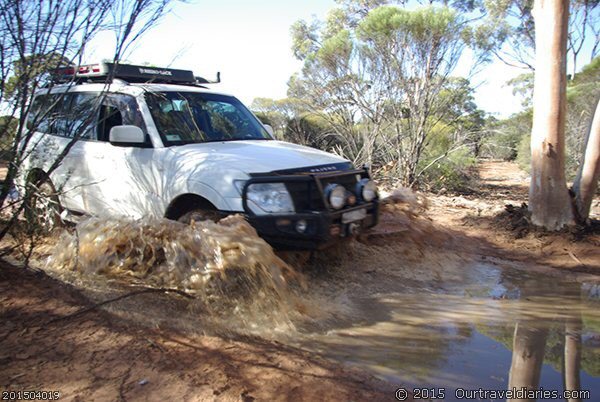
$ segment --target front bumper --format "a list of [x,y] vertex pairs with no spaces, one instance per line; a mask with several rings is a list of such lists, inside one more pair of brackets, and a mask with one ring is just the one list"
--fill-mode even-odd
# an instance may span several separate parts
[[[255,227],[259,235],[277,249],[319,249],[326,248],[339,241],[374,226],[378,223],[379,211],[379,204],[378,199],[368,202],[359,202],[354,205],[339,210],[335,210],[329,206],[323,190],[328,182],[346,182],[348,188],[352,187],[351,181],[370,176],[367,169],[330,173],[318,174],[276,175],[262,175],[254,177],[247,182],[242,192],[243,205],[247,220]],[[275,182],[284,183],[291,191],[296,209],[295,213],[276,215],[255,215],[248,207],[246,199],[248,185],[258,182]],[[299,230],[297,226],[303,226],[304,230]]]
[[[258,234],[277,249],[320,249],[329,247],[344,238],[349,237],[376,225],[378,221],[378,201],[360,205],[340,211],[332,212],[326,211],[322,212],[300,213],[285,215],[264,215],[260,216],[252,215],[247,215],[247,219],[256,229]],[[359,220],[344,223],[341,218],[345,215],[362,209],[366,209],[366,217]],[[306,221],[306,228],[301,234],[296,228],[299,221]]]

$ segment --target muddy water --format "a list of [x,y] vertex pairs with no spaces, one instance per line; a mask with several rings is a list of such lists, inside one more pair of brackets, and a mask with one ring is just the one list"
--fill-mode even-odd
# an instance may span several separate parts
[[[427,248],[418,253],[404,247],[367,247],[355,244],[352,254],[340,262],[333,277],[316,279],[319,284],[313,291],[317,298],[331,301],[328,318],[297,325],[301,330],[295,344],[340,361],[366,369],[387,380],[410,387],[444,388],[446,400],[456,400],[456,389],[474,389],[505,390],[509,385],[519,388],[534,383],[537,376],[542,389],[560,391],[564,389],[562,371],[566,364],[570,387],[592,391],[591,400],[600,400],[600,286],[596,283],[574,282],[500,261],[492,263],[484,259],[465,259],[451,252]],[[338,281],[346,282],[343,288],[330,285]]]
[[283,263],[241,218],[232,218],[219,224],[203,223],[191,227],[167,221],[108,222],[91,220],[77,227],[77,231],[63,236],[48,263],[48,268],[64,279],[85,289],[100,300],[129,291],[131,285],[181,290],[193,296],[193,301],[162,294],[143,295],[108,305],[113,313],[154,326],[169,326],[194,334],[254,334],[279,340],[367,370],[380,377],[408,387],[432,387],[445,389],[446,400],[454,400],[456,388],[502,390],[538,382],[545,390],[563,390],[563,370],[570,388],[591,390],[591,400],[600,400],[600,286],[592,281],[578,282],[503,261],[492,261],[450,250],[413,241],[394,240],[388,245],[347,244],[341,252],[321,253],[308,263],[301,277]]
[[164,219],[124,220],[90,219],[79,224],[73,231],[63,232],[46,264],[46,268],[62,279],[75,284],[100,300],[123,293],[144,289],[163,290],[176,296],[185,296],[185,300],[177,300],[157,294],[137,296],[116,306],[111,306],[116,313],[124,313],[128,318],[135,317],[146,322],[155,320],[155,324],[194,326],[243,328],[247,331],[260,325],[292,327],[288,312],[295,304],[288,287],[290,283],[300,286],[302,277],[276,256],[272,249],[241,216],[231,216],[219,222],[199,222],[188,225]]

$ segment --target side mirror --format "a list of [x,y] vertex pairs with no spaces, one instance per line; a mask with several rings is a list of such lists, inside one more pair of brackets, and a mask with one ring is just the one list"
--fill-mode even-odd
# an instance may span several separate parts
[[271,137],[274,137],[274,130],[272,126],[268,124],[263,124],[264,127]]
[[131,125],[121,125],[112,127],[109,133],[109,139],[110,143],[119,144],[143,144],[145,141],[145,136],[141,128]]

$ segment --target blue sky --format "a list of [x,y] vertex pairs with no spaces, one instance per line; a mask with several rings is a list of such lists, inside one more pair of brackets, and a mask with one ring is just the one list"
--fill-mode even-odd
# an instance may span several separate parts
[[[291,51],[290,26],[298,19],[324,18],[329,10],[337,6],[333,0],[276,1],[272,0],[259,1],[227,0],[213,1],[197,0],[190,3],[175,3],[171,10],[157,26],[143,36],[126,58],[131,64],[147,62],[153,65],[193,70],[197,74],[212,79],[217,71],[221,72],[223,83],[213,86],[216,90],[233,94],[249,105],[255,97],[264,97],[278,99],[286,96],[287,82],[290,76],[301,69],[301,63],[294,58]],[[471,81],[477,87],[476,100],[479,107],[500,117],[506,117],[520,109],[520,99],[513,97],[511,88],[505,85],[506,81],[524,71],[496,62],[489,65]],[[110,33],[103,33],[87,47],[85,62],[95,62],[112,57],[112,37]]]

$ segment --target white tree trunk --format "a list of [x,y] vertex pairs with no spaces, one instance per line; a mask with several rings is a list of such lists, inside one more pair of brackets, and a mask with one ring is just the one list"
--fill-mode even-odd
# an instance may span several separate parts
[[565,177],[565,140],[566,90],[566,52],[569,0],[535,0],[533,12],[536,34],[536,65],[534,85],[534,109],[531,142],[532,161],[531,170],[531,181],[529,197],[529,208],[532,214],[532,223],[550,230],[558,230],[565,226],[574,224],[574,217]]
[[[577,317],[569,317],[565,324],[564,368],[564,385],[566,390],[575,391],[579,391],[581,387],[580,373],[582,353],[581,340],[582,325],[581,316]],[[582,400],[579,398],[569,398],[566,402],[578,402]]]
[[587,135],[583,161],[581,165],[574,183],[573,189],[576,196],[576,204],[578,219],[584,222],[588,219],[592,201],[596,192],[600,175],[600,99],[597,104],[591,125]]
[[[509,374],[508,389],[511,390],[515,388],[519,390],[524,387],[530,390],[535,390],[539,388],[542,364],[543,364],[548,329],[537,327],[534,323],[526,321],[521,321],[516,324],[514,334],[511,366]],[[514,398],[510,401],[532,401],[532,399],[524,398],[525,399]]]

